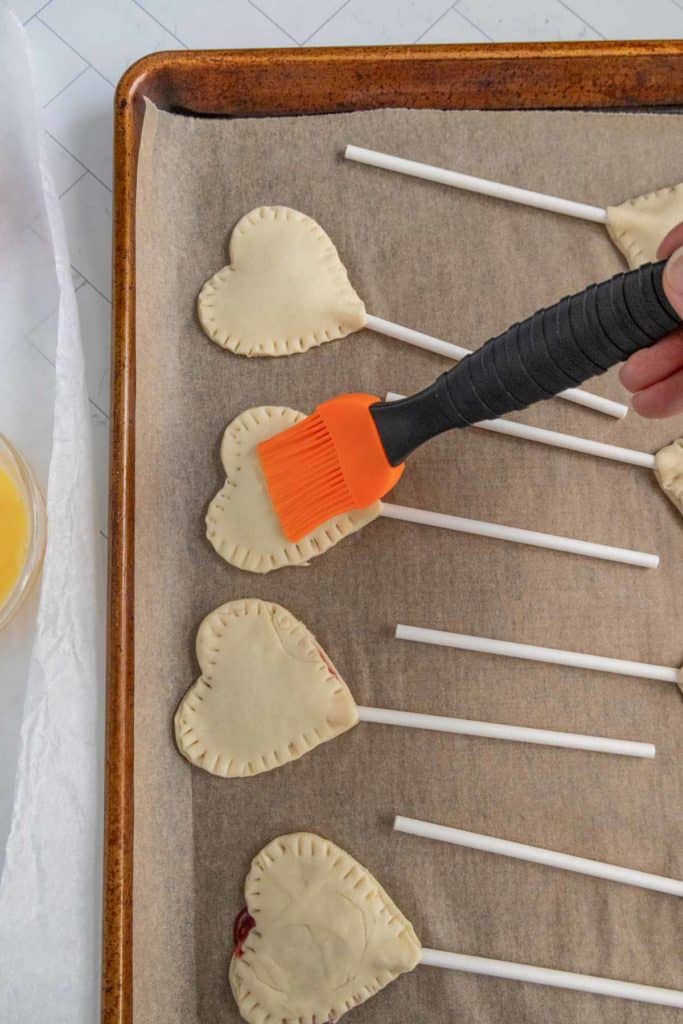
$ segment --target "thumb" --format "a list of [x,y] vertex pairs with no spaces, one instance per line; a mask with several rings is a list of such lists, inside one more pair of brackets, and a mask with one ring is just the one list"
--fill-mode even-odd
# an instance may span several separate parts
[[683,318],[683,246],[676,249],[669,258],[665,267],[663,275],[663,285],[666,296],[671,305],[679,316]]

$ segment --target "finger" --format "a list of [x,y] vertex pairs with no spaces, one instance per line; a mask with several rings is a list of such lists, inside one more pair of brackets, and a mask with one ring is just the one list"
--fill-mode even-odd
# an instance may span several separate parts
[[641,416],[647,418],[662,418],[671,416],[683,411],[683,369],[665,379],[635,394],[632,399],[632,407]]
[[662,280],[664,291],[673,308],[679,316],[683,318],[683,247],[678,247],[668,259],[664,269]]
[[660,259],[666,259],[677,249],[683,246],[683,223],[679,223],[664,237],[657,250],[657,257]]
[[636,351],[622,366],[619,374],[622,385],[631,392],[638,392],[666,378],[683,367],[683,330],[669,335],[649,348]]

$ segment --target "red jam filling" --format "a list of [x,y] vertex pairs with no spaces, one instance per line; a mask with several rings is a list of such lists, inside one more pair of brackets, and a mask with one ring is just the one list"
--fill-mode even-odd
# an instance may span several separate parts
[[239,958],[243,955],[244,949],[244,944],[249,934],[254,927],[256,923],[254,919],[249,913],[246,906],[237,914],[233,926],[233,942],[234,946],[233,953],[234,957]]
[[328,669],[330,673],[334,678],[338,679],[340,678],[338,673],[334,666],[325,652],[317,643],[316,647],[320,656]]

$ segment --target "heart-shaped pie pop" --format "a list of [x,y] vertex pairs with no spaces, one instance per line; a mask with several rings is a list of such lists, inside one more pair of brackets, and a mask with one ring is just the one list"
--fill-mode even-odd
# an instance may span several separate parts
[[229,970],[230,983],[242,1018],[250,1024],[335,1024],[343,1014],[364,1002],[396,978],[420,965],[514,980],[683,1009],[682,991],[459,953],[423,948],[412,926],[367,869],[336,845],[312,833],[296,833],[276,838],[254,858],[245,883],[246,906],[235,921],[233,953]]
[[661,488],[678,510],[683,514],[683,438],[678,438],[657,452],[655,462],[655,476]]
[[250,409],[234,419],[225,430],[221,447],[221,455],[227,481],[211,501],[206,517],[207,537],[217,552],[228,562],[247,571],[263,574],[282,567],[308,565],[310,561],[380,516],[430,526],[468,533],[483,533],[517,543],[533,543],[543,547],[610,559],[619,551],[619,559],[631,564],[648,565],[657,564],[656,556],[592,543],[588,553],[584,541],[533,532],[533,536],[526,530],[447,515],[385,502],[376,502],[363,509],[355,509],[332,518],[295,542],[288,540],[283,531],[272,501],[256,448],[261,442],[287,429],[305,418],[304,414],[290,408],[262,406]]
[[[368,313],[361,299],[350,285],[347,273],[330,238],[311,217],[287,207],[259,207],[243,217],[233,231],[229,248],[230,264],[219,271],[205,283],[198,297],[198,316],[205,333],[220,346],[244,356],[284,356],[301,352],[364,328],[458,361],[465,357],[471,350]],[[570,387],[561,393],[562,398],[622,418],[628,407]]]
[[226,475],[226,483],[212,500],[206,516],[207,536],[214,548],[225,560],[239,568],[261,574],[286,566],[304,565],[380,515],[380,504],[376,503],[363,510],[355,510],[331,519],[296,543],[290,542],[285,536],[271,501],[256,450],[260,442],[304,419],[304,414],[286,407],[263,406],[247,410],[232,421],[225,430],[221,446],[221,457]]
[[196,649],[201,675],[184,696],[174,717],[177,748],[190,762],[217,776],[229,777],[251,776],[295,760],[316,746],[348,730],[359,721],[352,694],[317,644],[313,634],[282,605],[248,598],[223,604],[204,619],[197,634]]
[[607,230],[616,247],[622,252],[631,268],[636,268],[646,263],[655,261],[660,243],[683,218],[683,182],[672,187],[667,187],[635,197],[617,205],[607,207]]
[[220,606],[203,621],[197,634],[196,651],[202,674],[185,694],[174,717],[177,749],[188,761],[210,773],[225,777],[246,777],[280,767],[362,722],[542,744],[651,757],[655,750],[647,744],[554,732],[388,709],[356,705],[349,689],[309,629],[282,606],[257,599],[241,599]]
[[363,327],[366,319],[364,304],[352,287],[334,244],[319,224],[305,214],[284,206],[263,207],[252,210],[242,218],[233,230],[229,245],[229,265],[221,269],[204,284],[198,297],[198,316],[205,333],[220,346],[244,356],[283,356],[306,351],[325,342],[341,338]]
[[413,970],[420,960],[421,946],[412,926],[370,872],[339,847],[312,833],[296,833],[276,838],[255,857],[245,883],[246,910],[241,916],[229,973],[231,987],[242,1017],[250,1024],[324,1024],[338,1021],[344,1013],[367,1000],[401,974]]

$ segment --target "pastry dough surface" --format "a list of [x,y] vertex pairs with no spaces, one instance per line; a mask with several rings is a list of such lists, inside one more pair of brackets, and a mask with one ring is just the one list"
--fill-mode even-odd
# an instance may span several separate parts
[[353,727],[358,720],[355,702],[349,690],[306,626],[280,605],[255,599],[242,599],[223,604],[204,619],[197,633],[196,654],[202,674],[183,697],[174,719],[176,743],[185,759],[214,775],[225,777],[252,776],[295,760],[309,750]]
[[660,450],[655,457],[655,475],[661,488],[678,510],[683,514],[683,438],[679,438]]
[[343,337],[362,328],[366,321],[365,305],[350,284],[346,270],[331,239],[311,217],[287,207],[276,206],[255,208],[239,221],[232,233],[229,245],[229,265],[221,269],[204,284],[198,298],[198,316],[205,333],[220,346],[244,356],[284,356],[305,351],[322,343]]
[[607,229],[613,241],[626,258],[630,267],[635,269],[643,264],[657,260],[657,247],[673,227],[683,220],[683,183],[675,186],[661,189],[629,200],[619,205],[607,207]]
[[363,510],[355,510],[332,519],[294,544],[285,537],[270,498],[256,449],[259,443],[305,418],[304,414],[286,407],[263,406],[247,410],[231,422],[225,430],[221,447],[221,457],[226,475],[226,483],[212,500],[206,516],[207,536],[216,551],[228,562],[242,569],[261,574],[286,566],[304,565],[333,546],[346,536],[355,532],[380,515],[380,504],[376,503]]
[[229,972],[231,987],[243,1019],[252,1024],[323,1024],[337,1021],[344,1013],[367,1000],[404,972],[411,971],[420,962],[421,946],[412,926],[370,872],[335,844],[311,833],[296,833],[276,838],[255,857],[245,883],[246,906],[255,923],[241,949],[233,954]]

